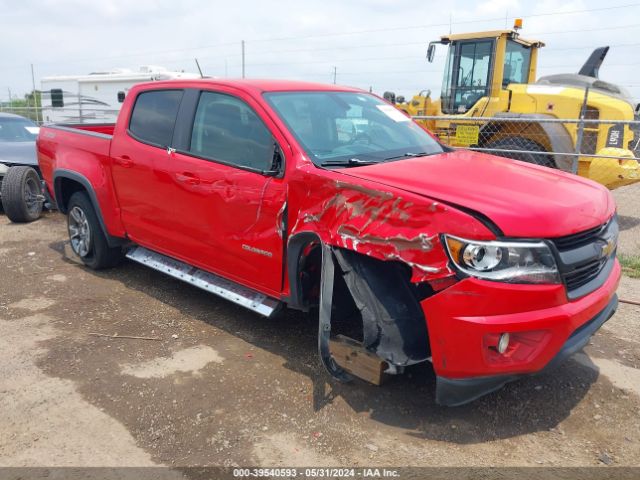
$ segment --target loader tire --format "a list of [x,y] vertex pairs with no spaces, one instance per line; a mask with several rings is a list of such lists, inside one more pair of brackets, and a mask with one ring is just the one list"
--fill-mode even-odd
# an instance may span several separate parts
[[27,166],[18,166],[9,168],[2,180],[2,188],[0,193],[2,201],[2,206],[5,213],[12,222],[21,223],[31,222],[39,218],[42,211],[44,200],[39,177],[35,169]]
[[[491,154],[551,168],[557,168],[554,160],[550,155],[531,153],[532,152],[545,152],[544,148],[536,142],[523,137],[506,137],[486,144],[484,148],[497,150],[494,152],[489,152]],[[502,152],[499,150],[522,150],[522,152]]]

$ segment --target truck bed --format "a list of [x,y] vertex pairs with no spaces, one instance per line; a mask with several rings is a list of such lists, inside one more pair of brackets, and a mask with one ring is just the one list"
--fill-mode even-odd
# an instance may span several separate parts
[[80,124],[62,123],[60,124],[53,124],[45,125],[45,127],[61,127],[67,129],[72,129],[79,130],[83,132],[89,132],[112,136],[115,128],[115,123],[95,124]]
[[49,124],[41,127],[37,143],[39,163],[43,177],[51,196],[55,199],[55,184],[54,171],[71,171],[81,180],[92,179],[94,191],[101,205],[109,213],[105,214],[105,222],[108,226],[113,219],[117,217],[117,204],[112,192],[110,169],[111,160],[109,155],[115,124]]

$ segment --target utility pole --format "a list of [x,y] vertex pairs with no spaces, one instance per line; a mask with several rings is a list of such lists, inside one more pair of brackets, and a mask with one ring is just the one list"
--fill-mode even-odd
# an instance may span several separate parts
[[32,63],[31,65],[32,87],[32,91],[35,109],[36,123],[41,123],[39,122],[40,118],[38,108],[38,104],[36,88],[35,83],[34,67]]
[[242,66],[242,78],[245,78],[245,42],[243,39],[241,42]]
[[9,99],[9,109],[12,110],[12,95],[10,87],[7,87],[8,91]]
[[335,66],[334,65],[333,72],[333,84],[336,84],[337,71],[337,67]]

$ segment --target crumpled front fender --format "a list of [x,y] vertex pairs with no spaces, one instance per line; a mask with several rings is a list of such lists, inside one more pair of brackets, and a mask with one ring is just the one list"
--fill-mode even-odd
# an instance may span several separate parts
[[318,175],[316,166],[315,172],[302,175],[300,180],[290,185],[290,203],[302,205],[295,217],[288,219],[291,225],[290,238],[302,232],[313,232],[324,243],[383,260],[393,260],[403,262],[412,268],[411,282],[431,281],[454,275],[448,264],[448,259],[439,237],[443,233],[479,239],[495,239],[494,234],[476,218],[451,206],[422,196],[369,181],[357,180],[334,171],[322,171],[324,175]]

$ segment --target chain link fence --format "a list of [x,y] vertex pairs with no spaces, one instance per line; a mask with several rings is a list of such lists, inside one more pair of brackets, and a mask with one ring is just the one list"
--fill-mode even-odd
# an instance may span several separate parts
[[629,121],[607,120],[593,118],[559,119],[544,115],[530,116],[501,116],[486,118],[464,118],[453,116],[415,116],[416,120],[422,123],[446,144],[454,148],[464,148],[561,169],[591,179],[612,189],[617,206],[620,229],[618,253],[626,275],[640,277],[640,120]]
[[28,105],[23,105],[22,102],[0,102],[0,113],[9,113],[19,115],[23,117],[28,118],[35,122],[39,124],[41,123],[41,107],[30,106]]
[[[442,142],[454,148],[465,148],[538,164],[576,174],[596,181],[612,189],[640,182],[640,120],[608,120],[596,118],[600,112],[587,106],[582,111],[579,119],[559,119],[547,114],[523,114],[505,113],[490,117],[465,117],[460,115],[420,116],[413,117],[438,136]],[[38,123],[112,123],[116,121],[118,109],[80,105],[71,105],[63,107],[11,105],[0,103],[0,112],[9,112],[29,118]]]
[[590,178],[612,189],[640,181],[640,120],[607,120],[591,118],[569,119],[559,119],[543,114],[500,114],[494,117],[483,117],[467,118],[455,115],[445,116],[418,116],[412,117],[438,136],[442,142],[454,148],[465,148],[524,161],[558,169]]
[[99,107],[75,106],[56,107],[46,106],[28,106],[11,104],[7,103],[0,103],[0,112],[16,114],[30,119],[38,124],[49,123],[115,123],[120,109]]
[[[621,231],[619,250],[621,257],[640,258],[640,119],[630,120],[608,120],[597,118],[598,112],[592,111],[587,107],[578,119],[559,119],[543,114],[520,115],[511,113],[489,117],[478,117],[470,118],[459,115],[439,116],[416,116],[412,118],[423,124],[446,144],[454,148],[470,149],[556,168],[591,179],[612,189],[617,204]],[[73,105],[62,107],[19,105],[0,102],[0,112],[9,112],[29,118],[39,124],[52,122],[59,123],[114,123],[119,110]]]

